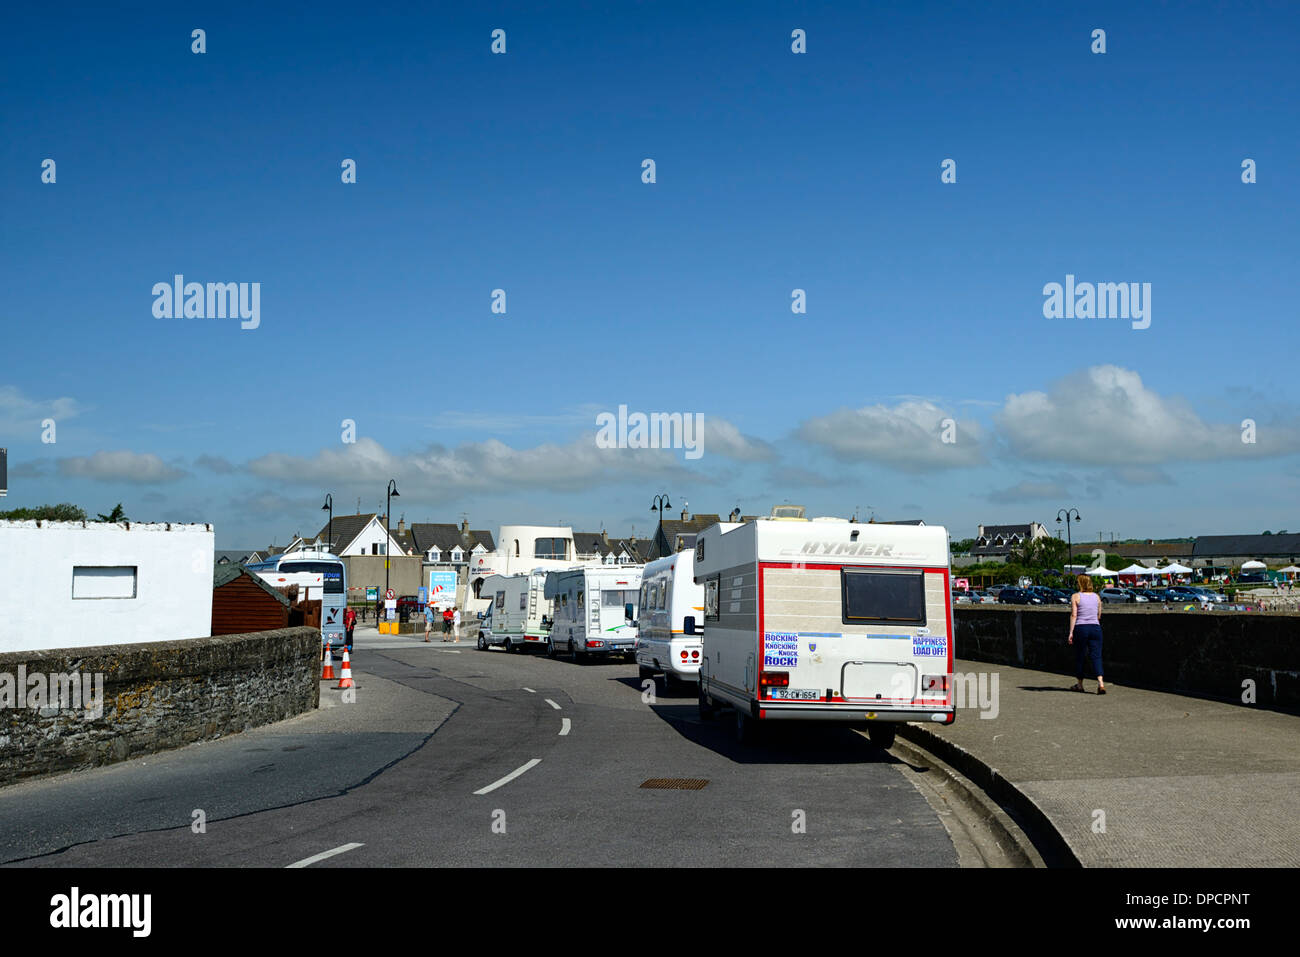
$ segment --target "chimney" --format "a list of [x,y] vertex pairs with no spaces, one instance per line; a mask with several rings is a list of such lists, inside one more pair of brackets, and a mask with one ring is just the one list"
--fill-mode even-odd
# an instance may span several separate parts
[[405,530],[404,515],[399,517],[399,521],[397,529],[397,533],[400,537],[405,534]]
[[601,533],[601,537],[604,544],[608,546],[609,542],[608,531],[602,528]]
[[729,520],[731,523],[735,523],[739,521],[741,514],[741,510],[737,507],[730,513]]
[[469,531],[469,524],[467,519],[463,519],[461,523],[461,533],[464,534]]
[[681,513],[681,521],[685,522],[688,521],[688,511],[684,508]]

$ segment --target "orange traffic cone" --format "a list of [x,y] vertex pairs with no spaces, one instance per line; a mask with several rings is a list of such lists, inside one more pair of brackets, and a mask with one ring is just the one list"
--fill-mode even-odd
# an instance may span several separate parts
[[333,669],[332,652],[332,644],[328,644],[326,651],[326,658],[321,680],[335,680],[336,676]]
[[351,676],[350,661],[349,654],[345,646],[343,654],[341,673],[339,684],[335,686],[335,690],[351,688],[355,685]]

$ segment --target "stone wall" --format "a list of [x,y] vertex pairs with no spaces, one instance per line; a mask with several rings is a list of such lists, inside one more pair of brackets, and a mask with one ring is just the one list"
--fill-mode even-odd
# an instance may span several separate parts
[[[0,786],[28,777],[102,765],[237,732],[300,714],[319,705],[320,638],[317,630],[299,627],[251,633],[173,641],[0,654]],[[54,676],[77,676],[87,687],[84,695],[76,699]],[[42,683],[51,688],[43,698],[36,695]],[[102,714],[94,714],[98,687]],[[26,688],[18,688],[18,676],[25,676]]]
[[[1254,680],[1257,706],[1300,712],[1300,614],[1166,610],[1164,606],[1125,608],[1108,605],[1102,611],[1103,646],[1102,653],[1104,675],[1118,684],[1206,696],[1242,704],[1243,681]],[[955,654],[960,658],[1006,664],[1074,676],[1074,649],[1068,643],[1069,607],[985,606],[958,605],[954,608]]]

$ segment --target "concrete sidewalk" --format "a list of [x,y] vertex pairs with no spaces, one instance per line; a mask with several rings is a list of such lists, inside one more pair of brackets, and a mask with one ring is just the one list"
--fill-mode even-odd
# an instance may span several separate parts
[[980,763],[1038,808],[1085,867],[1294,867],[1300,864],[1300,717],[1171,694],[1131,689],[1107,681],[1108,695],[1095,695],[1096,681],[1085,682],[1092,694],[1071,693],[1072,677],[983,662],[958,659],[955,671],[998,676],[997,717],[981,719],[978,707],[961,708],[954,726],[911,725],[905,735],[942,756]]

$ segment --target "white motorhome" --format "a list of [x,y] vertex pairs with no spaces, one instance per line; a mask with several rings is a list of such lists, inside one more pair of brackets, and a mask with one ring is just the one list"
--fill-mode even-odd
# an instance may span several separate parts
[[815,719],[865,724],[872,741],[885,748],[892,745],[897,722],[922,721],[949,724],[955,719],[952,690],[953,636],[947,532],[942,527],[881,524],[774,516],[741,524],[712,526],[696,536],[694,578],[704,589],[703,661],[699,681],[700,713],[708,719],[724,704],[734,709],[738,736],[744,740],[754,731],[756,721]]
[[502,645],[507,652],[525,650],[529,647],[545,647],[548,641],[551,601],[544,596],[547,572],[539,569],[527,574],[507,576],[495,575],[485,579],[481,591],[482,597],[490,601],[481,621],[477,646],[481,651],[496,645]]
[[544,596],[552,601],[553,623],[549,637],[548,652],[553,658],[561,653],[569,653],[575,662],[589,656],[633,655],[637,631],[635,624],[642,570],[642,566],[610,566],[592,565],[547,573]]
[[549,571],[596,563],[591,560],[578,560],[572,527],[566,526],[502,525],[499,529],[496,551],[478,553],[471,557],[467,570],[469,588],[466,606],[471,613],[486,613],[495,596],[486,589],[487,579],[494,575],[503,576],[527,574],[539,569]]
[[652,561],[643,567],[640,591],[635,658],[642,680],[662,673],[666,689],[678,681],[697,682],[703,652],[704,588],[694,581],[694,551],[683,551]]

